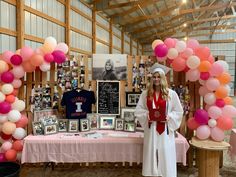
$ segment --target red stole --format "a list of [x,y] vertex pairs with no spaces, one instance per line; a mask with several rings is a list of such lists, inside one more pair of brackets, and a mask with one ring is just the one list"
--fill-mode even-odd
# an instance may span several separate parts
[[[158,98],[157,100],[156,95],[154,92],[153,96],[153,100],[149,97],[147,97],[147,105],[149,112],[149,117],[150,121],[156,121],[156,129],[159,134],[162,134],[164,132],[165,128],[165,122],[160,122],[162,121],[166,121],[166,99],[165,101],[162,97],[162,94],[160,93]],[[153,101],[154,99],[154,103],[156,108],[153,108]]]

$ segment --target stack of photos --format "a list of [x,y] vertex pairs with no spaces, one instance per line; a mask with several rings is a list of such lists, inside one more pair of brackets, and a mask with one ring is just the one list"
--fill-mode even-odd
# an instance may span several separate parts
[[121,117],[124,121],[124,131],[133,132],[135,132],[136,125],[135,123],[135,119],[134,110],[136,109],[130,108],[123,108],[121,113]]
[[32,96],[30,98],[30,103],[32,106],[34,110],[38,110],[47,109],[52,107],[51,92],[51,88],[48,86],[44,87],[39,87],[32,89]]
[[51,94],[51,88],[48,86],[44,87],[42,89],[42,101],[43,109],[47,109],[52,107]]

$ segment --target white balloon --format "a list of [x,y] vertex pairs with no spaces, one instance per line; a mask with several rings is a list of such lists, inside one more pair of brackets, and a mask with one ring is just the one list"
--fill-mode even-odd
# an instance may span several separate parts
[[0,123],[4,123],[4,122],[8,121],[7,114],[0,114]]
[[8,117],[7,115],[9,121],[13,122],[17,122],[21,117],[21,113],[17,110],[12,110],[8,113]]
[[4,101],[6,97],[5,94],[4,95],[1,91],[0,93],[0,102],[3,102]]
[[174,48],[170,48],[168,51],[167,56],[169,59],[173,59],[177,57],[178,55],[178,51]]
[[3,94],[7,95],[13,92],[14,89],[12,85],[10,84],[6,84],[2,85],[2,86],[1,90]]
[[49,45],[52,47],[53,47],[53,49],[57,46],[57,42],[55,38],[51,36],[50,36],[46,38],[44,42],[44,44]]
[[24,110],[25,108],[25,102],[21,100],[17,100],[19,99],[15,100],[15,102],[11,105],[12,107],[12,109],[20,111],[20,112]]
[[198,68],[199,64],[200,66],[200,61],[199,57],[198,57],[194,55],[193,55],[189,57],[188,58],[186,62],[186,64],[190,69],[194,69]]
[[44,72],[49,71],[51,66],[50,67],[50,63],[44,62],[43,63],[43,64],[39,66],[40,70]]
[[186,48],[186,43],[183,41],[177,41],[176,44],[175,48],[176,48],[178,52],[183,52]]
[[206,104],[211,105],[215,103],[216,99],[215,94],[213,93],[208,93],[204,96],[204,100]]
[[214,119],[209,119],[208,122],[209,127],[213,128],[214,127],[217,125],[217,121]]
[[19,140],[24,138],[26,135],[26,133],[25,129],[21,128],[16,128],[13,134],[12,135],[14,138]]

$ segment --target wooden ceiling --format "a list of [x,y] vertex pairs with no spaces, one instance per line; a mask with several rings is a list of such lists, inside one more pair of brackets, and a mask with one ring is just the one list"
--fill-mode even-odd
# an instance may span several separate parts
[[136,39],[142,44],[150,44],[153,40],[158,38],[163,39],[167,37],[174,37],[178,38],[200,36],[206,36],[211,40],[214,33],[219,33],[236,32],[236,0],[184,0],[160,0],[94,0],[89,2],[96,11],[104,13],[109,18],[126,32],[128,32],[132,37]]

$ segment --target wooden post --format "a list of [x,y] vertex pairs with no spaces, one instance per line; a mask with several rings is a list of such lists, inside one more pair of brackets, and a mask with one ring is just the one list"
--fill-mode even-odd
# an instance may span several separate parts
[[68,45],[69,51],[70,49],[71,40],[70,35],[70,0],[66,0],[65,7],[65,25],[66,23],[65,32],[65,43]]
[[124,37],[124,31],[122,29],[121,34],[121,53],[124,54],[124,42],[125,44]]
[[92,52],[93,54],[96,53],[96,12],[94,8],[92,11]]
[[109,24],[109,52],[110,54],[114,53],[112,52],[113,48],[113,32],[112,23],[112,19],[110,19]]

